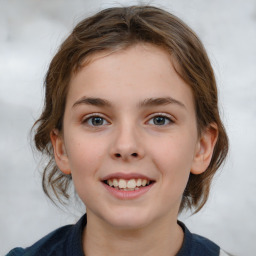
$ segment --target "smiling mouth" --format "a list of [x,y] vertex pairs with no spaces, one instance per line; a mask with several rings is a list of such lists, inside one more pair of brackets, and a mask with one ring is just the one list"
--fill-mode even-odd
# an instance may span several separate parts
[[113,178],[115,179],[110,179],[102,181],[105,183],[105,184],[118,190],[125,191],[134,191],[139,190],[139,189],[150,185],[154,183],[155,182],[150,180],[144,179],[131,179],[127,180],[123,179],[119,179]]

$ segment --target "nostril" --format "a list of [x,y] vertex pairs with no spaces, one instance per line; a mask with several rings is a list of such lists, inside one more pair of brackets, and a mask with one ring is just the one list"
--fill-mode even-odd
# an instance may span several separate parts
[[[116,152],[115,157],[120,158],[123,156],[119,153],[117,153]],[[132,153],[131,156],[136,157],[138,157],[138,153]]]

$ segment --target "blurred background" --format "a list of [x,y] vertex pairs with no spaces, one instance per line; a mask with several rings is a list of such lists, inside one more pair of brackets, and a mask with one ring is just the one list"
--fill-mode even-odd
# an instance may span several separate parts
[[256,33],[256,0],[178,0],[146,1],[74,0],[0,0],[0,255],[3,255],[12,248],[18,246],[26,247],[59,226],[74,222],[82,215],[82,211],[77,204],[63,210],[55,207],[42,192],[40,171],[44,165],[38,154],[31,151],[30,129],[42,109],[43,103],[43,80],[49,63],[59,45],[78,21],[104,8],[129,4],[148,3],[165,9],[178,16],[194,29],[204,43],[214,67],[219,87],[221,112],[230,140],[230,153],[225,165],[216,176],[213,182],[211,194],[208,203],[198,214],[191,216],[187,214],[179,217],[192,231],[212,239],[224,249],[238,256],[256,256],[256,168],[255,164],[256,156]]

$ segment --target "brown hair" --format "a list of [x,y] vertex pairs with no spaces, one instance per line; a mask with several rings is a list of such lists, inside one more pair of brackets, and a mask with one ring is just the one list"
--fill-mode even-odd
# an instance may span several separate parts
[[43,172],[43,190],[51,198],[51,190],[60,202],[64,202],[61,198],[69,199],[68,189],[71,181],[71,176],[63,174],[56,165],[54,158],[52,145],[50,139],[50,134],[53,129],[62,130],[64,111],[69,84],[72,74],[77,71],[88,60],[91,55],[100,51],[113,51],[124,49],[137,43],[148,43],[164,48],[177,65],[177,72],[191,88],[193,92],[195,104],[198,130],[199,134],[213,122],[218,126],[218,138],[210,164],[206,171],[198,175],[191,174],[183,195],[180,210],[195,207],[196,212],[200,210],[208,199],[211,181],[215,173],[222,163],[228,153],[228,139],[219,115],[217,89],[213,70],[204,47],[194,32],[177,17],[161,9],[150,6],[133,6],[125,7],[110,8],[102,11],[93,16],[81,21],[63,43],[51,63],[45,79],[45,105],[41,116],[35,123],[36,129],[34,138],[37,149],[49,156],[49,161]]

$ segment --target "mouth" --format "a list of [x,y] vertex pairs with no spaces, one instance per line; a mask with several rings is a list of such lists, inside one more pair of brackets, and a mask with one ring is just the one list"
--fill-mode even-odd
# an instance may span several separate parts
[[139,178],[135,179],[134,178],[126,180],[127,179],[117,178],[113,178],[109,179],[103,180],[104,183],[110,187],[111,187],[117,190],[124,191],[134,191],[139,190],[142,188],[152,185],[155,181],[143,178]]

